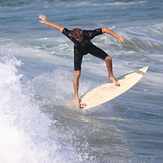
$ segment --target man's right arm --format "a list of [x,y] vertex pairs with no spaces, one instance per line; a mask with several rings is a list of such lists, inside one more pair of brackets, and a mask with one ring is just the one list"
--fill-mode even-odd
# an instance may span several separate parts
[[40,23],[48,25],[56,29],[58,29],[61,33],[63,30],[65,28],[57,24],[49,22],[46,18],[46,16],[41,14],[40,16],[39,14],[39,18],[42,20],[39,21]]

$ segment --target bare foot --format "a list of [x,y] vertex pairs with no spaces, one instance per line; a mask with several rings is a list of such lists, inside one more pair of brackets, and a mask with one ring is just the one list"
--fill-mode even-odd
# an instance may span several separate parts
[[111,79],[116,86],[120,86],[119,82],[113,77],[109,77],[107,78]]

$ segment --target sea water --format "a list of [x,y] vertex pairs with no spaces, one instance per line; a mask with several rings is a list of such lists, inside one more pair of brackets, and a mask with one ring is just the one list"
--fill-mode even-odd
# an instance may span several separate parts
[[[0,78],[0,163],[81,163],[142,163],[161,163],[163,159],[163,39],[162,35],[163,31],[163,1],[159,0],[155,1],[151,0],[102,0],[45,0],[12,0],[4,1],[0,0],[0,5]],[[99,36],[93,39],[94,44],[106,51],[113,59],[113,67],[115,78],[120,76],[146,66],[150,66],[144,77],[130,90],[117,98],[102,105],[89,110],[86,113],[69,109],[64,101],[73,100],[73,88],[72,84],[73,72],[73,44],[63,35],[57,30],[43,24],[39,23],[38,14],[45,14],[48,20],[70,29],[77,27],[84,29],[94,29],[104,27],[108,27],[120,35],[125,35],[124,43],[120,44],[116,39],[109,35],[105,34]],[[105,62],[88,54],[83,59],[79,94],[81,95],[90,90],[104,83],[108,82]]]

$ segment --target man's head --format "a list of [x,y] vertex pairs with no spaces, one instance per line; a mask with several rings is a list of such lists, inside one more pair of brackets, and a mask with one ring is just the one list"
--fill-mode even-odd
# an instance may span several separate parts
[[70,31],[70,36],[75,38],[77,41],[81,42],[83,39],[83,31],[82,30],[78,28],[74,28],[74,29]]

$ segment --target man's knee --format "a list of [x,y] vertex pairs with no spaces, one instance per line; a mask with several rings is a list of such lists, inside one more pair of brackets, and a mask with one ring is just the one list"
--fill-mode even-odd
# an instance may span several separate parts
[[75,79],[79,78],[81,74],[81,70],[77,70],[75,71],[74,72],[74,77]]
[[108,61],[112,61],[112,57],[108,56],[103,60]]

